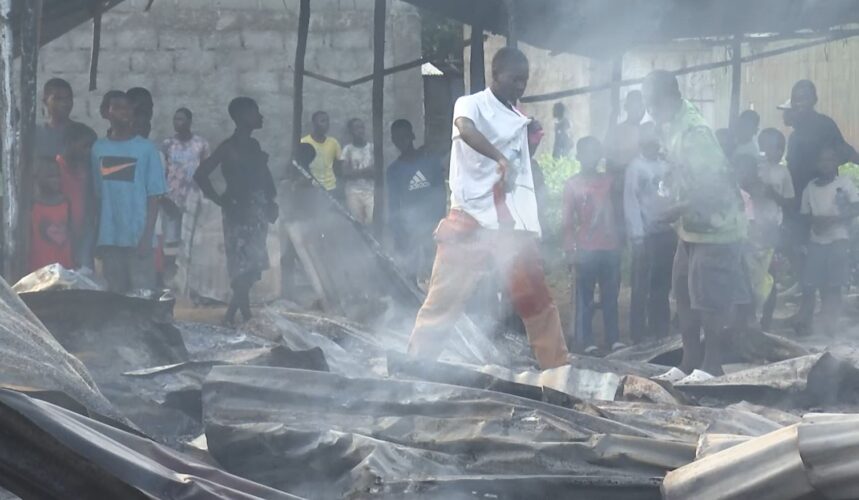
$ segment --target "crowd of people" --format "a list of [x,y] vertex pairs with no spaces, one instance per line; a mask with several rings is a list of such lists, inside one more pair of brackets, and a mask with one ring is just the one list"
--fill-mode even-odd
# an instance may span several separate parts
[[[858,159],[832,119],[816,111],[817,93],[811,81],[798,81],[784,106],[784,124],[793,130],[788,140],[777,128],[760,129],[760,116],[751,109],[740,114],[729,129],[712,130],[696,107],[682,97],[676,76],[663,70],[650,73],[642,88],[626,94],[626,120],[611,127],[604,141],[589,135],[574,144],[580,171],[567,181],[563,195],[563,243],[574,285],[574,316],[567,336],[545,279],[539,239],[545,226],[546,186],[534,155],[544,133],[541,125],[516,107],[529,79],[529,62],[519,50],[505,47],[492,60],[492,83],[486,90],[456,100],[448,178],[442,156],[417,146],[412,124],[403,119],[392,122],[389,134],[400,155],[386,170],[386,200],[393,253],[413,278],[432,267],[426,299],[418,315],[408,348],[413,355],[434,357],[487,274],[496,273],[521,321],[540,367],[549,368],[568,363],[568,342],[587,355],[623,348],[618,306],[624,255],[629,255],[631,292],[629,331],[633,343],[664,336],[674,328],[683,335],[683,362],[662,377],[668,380],[700,380],[721,374],[726,339],[731,329],[770,325],[777,296],[772,262],[776,254],[786,257],[803,293],[795,324],[801,333],[810,331],[818,290],[822,299],[822,330],[835,333],[848,274],[850,223],[859,213],[859,192],[851,180],[838,174],[840,164]],[[250,291],[269,265],[266,236],[280,214],[278,186],[269,169],[269,156],[252,134],[263,126],[263,117],[255,100],[239,96],[227,106],[236,131],[212,151],[207,141],[192,132],[193,112],[181,107],[173,116],[174,135],[158,145],[149,140],[153,110],[152,96],[145,88],[106,92],[100,110],[109,127],[101,139],[93,129],[70,119],[74,95],[67,81],[52,78],[44,86],[43,99],[47,120],[37,128],[34,202],[32,209],[30,268],[55,263],[92,273],[97,257],[108,288],[119,293],[159,287],[159,269],[174,266],[189,202],[199,193],[221,207],[227,268],[233,292],[225,321],[251,318]],[[344,147],[330,133],[330,115],[317,110],[292,162],[309,173],[319,186],[344,203],[358,224],[371,224],[375,206],[375,160],[364,122],[356,117],[345,124],[349,141]],[[556,157],[572,153],[565,107],[554,106]],[[598,348],[592,326],[596,311],[601,311],[605,345]],[[227,186],[219,192],[210,176],[219,169]],[[674,294],[676,322],[672,321],[670,294]]]

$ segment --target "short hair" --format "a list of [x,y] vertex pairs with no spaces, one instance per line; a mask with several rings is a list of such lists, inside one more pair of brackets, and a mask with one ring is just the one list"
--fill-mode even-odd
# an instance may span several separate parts
[[97,134],[93,129],[86,125],[78,122],[73,122],[65,129],[64,140],[64,144],[67,146],[71,144],[85,140],[94,143],[98,138]]
[[761,118],[759,114],[753,110],[749,109],[742,112],[738,117],[738,121],[743,122],[747,122],[755,127],[759,126]]
[[602,149],[602,143],[597,137],[593,136],[585,136],[577,141],[576,146],[577,151],[580,151],[584,149],[591,148]]
[[815,103],[817,102],[818,98],[816,86],[812,81],[807,79],[803,79],[796,82],[792,87],[791,96],[796,92],[802,89],[809,91]]
[[106,114],[109,108],[111,101],[115,98],[129,98],[125,92],[118,90],[110,90],[103,95],[102,101],[99,108],[102,115]]
[[407,131],[413,132],[413,127],[410,121],[406,119],[396,119],[391,125],[391,130],[400,129],[409,130]]
[[561,102],[556,102],[553,106],[553,117],[559,118],[563,116],[566,112],[566,106]]
[[678,80],[674,73],[664,70],[654,70],[645,77],[644,86],[650,88],[653,95],[661,97],[681,97]]
[[126,93],[131,100],[136,102],[145,103],[149,104],[149,105],[153,104],[153,100],[151,92],[147,89],[143,87],[134,87],[127,90]]
[[249,109],[258,108],[257,102],[253,98],[243,96],[234,98],[228,105],[228,112],[230,116],[234,121],[238,121],[238,118],[241,113]]
[[192,121],[193,117],[192,113],[188,108],[184,107],[181,107],[177,109],[175,113],[181,113],[185,115],[188,120],[188,121]]
[[760,132],[758,136],[758,140],[759,144],[766,140],[772,140],[776,141],[780,148],[786,148],[786,139],[784,134],[779,130],[775,128],[766,128]]
[[503,70],[517,64],[521,64],[528,65],[528,60],[525,54],[521,50],[510,47],[502,47],[495,55],[492,60],[491,67],[493,75],[497,75]]
[[630,90],[625,96],[625,100],[628,101],[631,99],[636,99],[642,101],[643,101],[643,95],[641,91],[642,90],[635,89],[634,90]]
[[44,83],[43,90],[43,96],[46,97],[52,94],[57,90],[63,89],[68,91],[69,93],[73,93],[70,83],[64,79],[60,78],[51,78]]
[[328,114],[326,111],[322,110],[317,110],[312,114],[311,121],[316,121],[317,117],[324,115],[328,116]]
[[363,123],[363,120],[359,118],[355,117],[357,118],[352,118],[348,120],[347,125],[347,129],[351,129],[351,128],[355,123],[359,122]]

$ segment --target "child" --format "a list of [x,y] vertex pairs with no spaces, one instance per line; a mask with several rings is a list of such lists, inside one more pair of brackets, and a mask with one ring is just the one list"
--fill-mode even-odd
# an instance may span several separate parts
[[36,165],[36,188],[31,217],[31,245],[29,259],[29,273],[48,265],[58,263],[67,268],[73,268],[72,251],[71,212],[69,203],[61,190],[61,180],[59,168],[52,158],[40,157]]
[[772,235],[778,233],[778,224],[773,222],[772,217],[766,210],[772,201],[768,191],[773,188],[765,184],[761,177],[757,159],[749,155],[734,156],[733,165],[744,202],[745,210],[749,225],[748,235],[743,248],[743,260],[746,270],[749,288],[753,298],[753,304],[738,306],[738,326],[745,328],[755,320],[770,295],[774,285],[774,280],[768,272],[774,252],[775,241]]
[[594,297],[595,287],[599,284],[601,305],[607,346],[614,350],[624,347],[619,341],[618,310],[618,297],[620,285],[620,262],[621,244],[612,201],[613,177],[596,169],[603,157],[601,142],[594,137],[585,137],[577,142],[577,156],[581,166],[581,172],[569,179],[565,187],[563,213],[565,232],[565,245],[568,258],[575,268],[576,289],[575,325],[577,336],[587,355],[597,351],[592,334],[592,318],[595,307]]
[[90,166],[91,149],[97,139],[97,135],[94,130],[81,123],[73,123],[68,126],[65,137],[63,153],[56,157],[61,179],[61,190],[70,205],[73,240],[72,244],[75,268],[91,272],[93,268],[93,253],[95,230],[94,219],[95,215]]
[[[766,128],[758,135],[758,146],[763,156],[760,161],[759,170],[759,176],[763,183],[765,195],[755,203],[755,210],[759,229],[765,232],[766,247],[773,250],[782,246],[782,235],[783,211],[790,208],[795,203],[795,192],[791,174],[782,161],[784,156],[786,145],[785,136],[778,130],[774,128]],[[764,329],[768,329],[774,311],[776,298],[776,287],[771,285],[769,295],[763,307],[761,325]],[[770,275],[770,279],[774,282],[774,278]]]
[[[269,155],[261,150],[260,144],[251,136],[254,131],[262,128],[263,118],[255,101],[247,97],[237,97],[230,102],[228,112],[236,126],[234,134],[219,145],[212,155],[203,161],[194,176],[204,195],[222,208],[225,251],[233,295],[224,319],[225,324],[234,325],[236,312],[240,310],[245,321],[251,319],[250,290],[255,282],[261,279],[263,271],[269,268],[269,258],[266,244],[269,224],[276,222],[279,208],[275,202],[276,188],[267,164]],[[220,166],[226,185],[225,193],[217,193],[210,179],[211,174]]]
[[37,126],[35,136],[35,155],[52,158],[61,153],[63,148],[63,138],[69,125],[73,123],[70,118],[70,114],[73,108],[73,91],[68,81],[60,78],[51,78],[44,84],[42,100],[47,119],[44,123]]
[[99,214],[99,226],[97,242],[97,250],[102,261],[104,275],[109,290],[118,293],[127,293],[134,290],[153,290],[156,286],[155,254],[153,250],[155,225],[160,197],[166,192],[165,173],[160,153],[154,144],[135,133],[134,120],[131,101],[125,93],[118,92],[109,99],[107,113],[110,123],[110,137],[97,140],[92,148],[91,159],[95,192]]
[[373,144],[368,143],[365,137],[365,126],[363,121],[354,117],[348,124],[348,128],[352,142],[343,147],[341,159],[342,163],[342,175],[345,180],[345,201],[350,211],[359,222],[366,225],[372,223],[374,207],[374,157]]
[[800,312],[803,324],[807,329],[811,325],[815,302],[815,291],[820,290],[824,331],[830,335],[834,335],[841,314],[842,292],[849,280],[849,227],[851,222],[859,213],[859,191],[848,177],[838,177],[838,167],[844,160],[840,144],[831,143],[823,146],[819,156],[818,177],[807,185],[803,193],[800,213],[810,219],[811,229],[808,253],[803,274],[804,298]]

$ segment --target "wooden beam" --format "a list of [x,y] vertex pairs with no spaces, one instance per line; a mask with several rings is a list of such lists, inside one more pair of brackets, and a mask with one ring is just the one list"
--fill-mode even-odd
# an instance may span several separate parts
[[293,90],[292,131],[291,143],[292,147],[292,155],[295,156],[301,137],[303,118],[303,87],[305,71],[304,69],[310,18],[310,0],[301,0],[299,9],[298,38],[296,48],[294,67]]
[[11,17],[13,0],[0,0],[0,104],[2,111],[2,121],[0,121],[0,138],[2,138],[2,159],[0,159],[0,168],[2,173],[3,193],[3,274],[7,281],[12,281],[15,273],[15,251],[18,245],[19,204],[18,195],[17,161],[19,132],[17,116],[17,106],[14,94],[13,77],[14,51],[13,22]]
[[17,259],[15,279],[22,277],[28,272],[30,212],[34,188],[34,177],[33,172],[35,152],[35,136],[39,88],[37,79],[42,5],[42,0],[27,0],[22,3],[20,26],[21,59],[20,82],[21,115],[18,171],[20,208],[19,215]]
[[470,65],[470,93],[475,93],[484,90],[486,86],[485,77],[485,69],[484,28],[482,24],[473,24],[471,28]]
[[621,84],[623,77],[623,55],[620,55],[613,61],[611,77],[612,81],[611,94],[611,109],[609,123],[609,129],[613,128],[618,122],[621,109],[621,98],[620,94]]
[[506,47],[518,48],[518,33],[516,9],[514,0],[505,0],[504,2],[507,21],[507,26]]
[[[94,0],[92,6],[93,16],[90,69],[89,78],[89,91],[93,91],[97,89],[97,82],[98,68],[100,49],[101,30],[102,24],[102,14],[103,2],[100,0]],[[152,5],[150,4],[147,9]]]
[[742,80],[742,37],[739,35],[734,37],[731,46],[731,66],[732,70],[730,108],[729,111],[729,125],[733,127],[739,115],[740,109],[741,90]]
[[381,238],[383,228],[385,192],[384,179],[384,88],[386,17],[387,0],[375,0],[373,32],[373,71],[372,107],[373,142],[374,148],[374,167],[375,179],[373,224],[376,237]]
[[[857,35],[856,33],[843,33],[831,37],[802,43],[741,57],[741,63],[747,63],[805,49],[820,45],[850,38]],[[521,102],[525,103],[542,102],[607,90],[616,85],[613,81],[605,83],[542,94],[522,97]],[[682,75],[712,70],[733,65],[731,59],[686,67],[671,71],[676,75]],[[644,78],[626,79],[620,82],[621,87],[643,84]]]

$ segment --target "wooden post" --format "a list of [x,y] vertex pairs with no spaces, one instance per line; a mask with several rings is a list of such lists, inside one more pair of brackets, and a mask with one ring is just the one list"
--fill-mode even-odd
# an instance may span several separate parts
[[305,59],[308,35],[309,31],[310,9],[310,0],[301,0],[299,10],[298,35],[295,58],[294,67],[293,94],[292,133],[291,141],[292,145],[292,155],[295,156],[301,137],[303,117],[303,90]]
[[30,212],[34,187],[33,171],[35,154],[35,133],[39,90],[37,80],[41,22],[42,0],[29,0],[21,3],[20,37],[21,55],[20,88],[21,109],[19,162],[17,166],[19,183],[19,215],[17,259],[17,272],[13,280],[22,277],[28,271]]
[[[97,87],[97,79],[99,59],[100,49],[100,43],[102,20],[102,0],[95,0],[92,5],[93,21],[92,40],[89,82],[89,91],[94,91]],[[147,8],[151,7],[151,3]]]
[[741,86],[742,80],[742,36],[738,34],[734,36],[731,46],[731,64],[732,70],[731,93],[729,116],[729,125],[733,127],[740,111]]
[[506,47],[518,48],[518,32],[516,20],[517,20],[515,0],[505,0],[505,9],[507,17],[507,28]]
[[610,131],[617,124],[619,119],[621,108],[621,96],[620,98],[621,83],[623,79],[623,55],[619,55],[613,62],[612,70],[611,105],[610,117],[608,126]]
[[376,237],[381,240],[384,217],[385,188],[384,183],[384,157],[383,153],[384,143],[384,70],[386,22],[386,14],[387,0],[375,0],[374,16],[373,57],[372,120],[373,134],[375,178],[373,226]]
[[470,93],[475,93],[484,90],[486,86],[485,77],[484,29],[482,23],[476,23],[472,25],[471,34],[470,57]]
[[0,106],[2,106],[2,121],[0,121],[0,138],[2,138],[2,158],[0,164],[3,187],[2,191],[3,207],[3,251],[2,255],[3,275],[10,282],[14,275],[19,220],[18,183],[16,168],[17,161],[19,129],[16,117],[17,107],[13,90],[14,36],[11,16],[12,10],[12,0],[0,0]]

